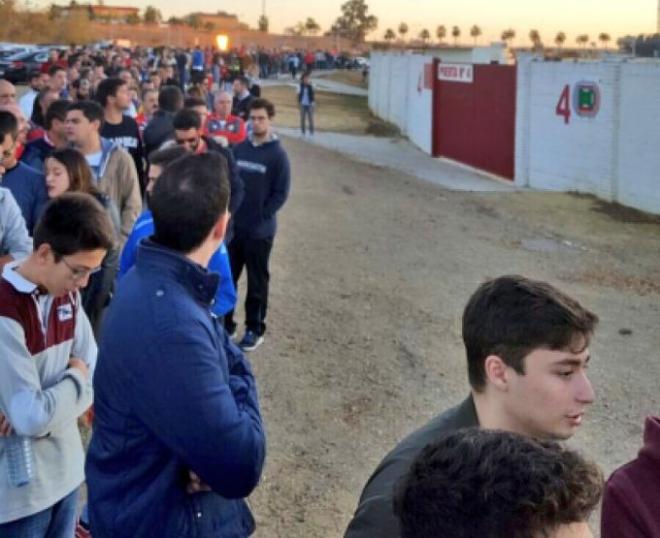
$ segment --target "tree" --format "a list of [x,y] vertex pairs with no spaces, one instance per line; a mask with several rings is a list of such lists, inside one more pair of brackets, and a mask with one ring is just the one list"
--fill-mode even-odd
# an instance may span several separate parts
[[198,14],[189,14],[191,15],[187,15],[184,19],[185,24],[189,26],[194,29],[199,29],[201,26],[201,20]]
[[608,45],[611,40],[611,36],[607,33],[600,33],[598,37],[599,42],[600,41],[604,48],[607,48]]
[[477,43],[478,37],[482,35],[482,31],[480,27],[477,25],[475,25],[471,27],[470,32],[471,37],[473,37],[475,46]]
[[461,32],[460,28],[457,26],[453,26],[452,31],[452,36],[454,40],[454,45],[457,45],[458,41],[459,37],[460,39]]
[[588,34],[581,34],[576,37],[576,43],[584,47],[589,43],[589,38]]
[[504,30],[501,35],[501,40],[504,41],[508,47],[511,40],[515,39],[516,33],[514,29],[511,28]]
[[423,42],[425,44],[427,43],[431,36],[430,37],[430,33],[428,29],[422,29],[419,35],[419,37]]
[[162,18],[161,12],[156,8],[150,5],[145,8],[143,18],[145,24],[157,24],[161,22]]
[[401,37],[402,40],[405,40],[405,37],[408,32],[409,28],[407,24],[405,22],[401,22],[398,28],[398,32]]
[[168,24],[175,26],[179,25],[183,25],[184,23],[183,19],[179,18],[180,17],[171,16],[167,21]]
[[266,33],[268,33],[269,27],[269,19],[265,15],[261,15],[259,18],[258,23],[258,27],[259,31]]
[[566,35],[565,33],[560,31],[557,34],[554,41],[558,48],[562,48],[562,47],[566,40]]
[[388,42],[388,43],[393,41],[396,37],[396,35],[394,31],[390,28],[388,28],[385,33],[384,36],[384,40]]
[[341,7],[342,14],[337,18],[333,26],[334,33],[358,43],[364,42],[366,35],[377,28],[378,24],[378,18],[368,13],[368,6],[365,0],[347,0]]
[[321,29],[320,25],[311,17],[308,17],[304,23],[305,33],[309,35],[315,35],[319,33]]
[[136,25],[140,23],[141,21],[139,15],[134,13],[130,13],[126,18],[126,23],[130,25]]
[[543,48],[543,45],[540,34],[537,29],[532,29],[529,33],[529,38],[532,43],[533,47],[534,50],[538,50]]
[[443,25],[439,25],[436,29],[436,36],[439,42],[441,43],[446,36],[447,35],[447,31],[445,26]]

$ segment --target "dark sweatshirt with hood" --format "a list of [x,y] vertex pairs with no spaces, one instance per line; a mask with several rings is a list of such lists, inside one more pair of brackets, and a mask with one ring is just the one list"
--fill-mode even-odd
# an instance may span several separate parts
[[660,538],[660,417],[648,417],[646,421],[643,446],[636,459],[615,471],[608,481],[604,495],[601,522],[601,538]]
[[233,218],[234,224],[234,234],[237,238],[260,239],[273,238],[277,230],[276,215],[277,211],[284,205],[288,197],[290,186],[290,167],[288,157],[276,136],[272,135],[265,143],[257,144],[251,138],[234,147],[234,154],[244,186],[244,197],[239,209]]

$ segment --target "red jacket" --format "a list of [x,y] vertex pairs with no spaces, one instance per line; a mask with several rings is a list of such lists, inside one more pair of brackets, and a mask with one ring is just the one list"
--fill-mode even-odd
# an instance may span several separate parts
[[601,538],[660,538],[660,417],[648,417],[646,421],[643,446],[636,459],[615,471],[607,483],[603,501],[601,524]]
[[221,136],[226,137],[230,145],[235,145],[241,143],[246,139],[247,134],[245,122],[238,116],[229,115],[225,120],[221,120],[215,113],[208,116],[206,124],[206,131],[208,135],[212,137],[217,136]]

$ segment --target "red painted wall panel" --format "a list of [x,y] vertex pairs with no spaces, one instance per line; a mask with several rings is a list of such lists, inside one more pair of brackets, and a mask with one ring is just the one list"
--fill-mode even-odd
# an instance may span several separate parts
[[490,65],[475,65],[473,83],[466,83],[435,80],[434,111],[434,156],[443,156],[498,175],[513,180],[514,176],[516,76],[515,66]]

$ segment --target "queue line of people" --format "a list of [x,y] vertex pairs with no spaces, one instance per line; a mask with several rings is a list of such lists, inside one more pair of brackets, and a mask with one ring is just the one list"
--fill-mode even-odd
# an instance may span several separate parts
[[[71,101],[60,91],[43,112],[44,126],[30,125],[14,97],[0,104],[0,208],[2,277],[0,281],[0,420],[0,472],[22,481],[0,484],[0,536],[72,536],[77,520],[79,487],[86,479],[89,499],[80,525],[97,538],[127,536],[250,536],[256,524],[245,499],[259,483],[266,456],[266,437],[255,378],[245,354],[262,344],[266,328],[270,255],[277,229],[276,216],[286,202],[291,184],[288,159],[271,125],[276,109],[267,100],[246,95],[243,83],[237,96],[250,127],[243,142],[229,140],[242,129],[228,109],[228,94],[217,93],[211,113],[208,100],[172,85],[158,90],[158,109],[142,129],[132,122],[126,81],[112,77],[100,81],[94,92],[99,102],[86,99]],[[659,421],[650,417],[645,434],[646,445],[635,462],[615,473],[605,488],[598,467],[555,441],[569,439],[581,426],[596,395],[588,376],[591,342],[599,321],[597,315],[549,284],[514,275],[488,280],[473,293],[463,313],[463,333],[470,390],[463,403],[437,416],[401,442],[383,460],[366,483],[346,538],[411,536],[591,536],[586,522],[604,492],[602,537],[657,536],[659,531],[657,496]],[[236,345],[235,287],[243,269],[247,269],[246,332]],[[92,441],[85,456],[76,421],[94,403]],[[29,452],[23,469],[15,469],[16,446]],[[148,158],[129,154],[129,148],[149,147]],[[136,167],[144,166],[143,185]]]

